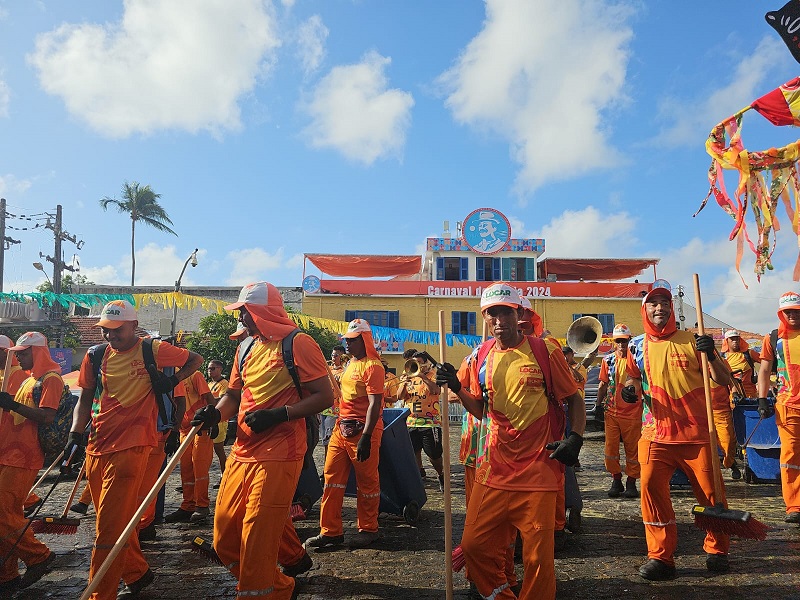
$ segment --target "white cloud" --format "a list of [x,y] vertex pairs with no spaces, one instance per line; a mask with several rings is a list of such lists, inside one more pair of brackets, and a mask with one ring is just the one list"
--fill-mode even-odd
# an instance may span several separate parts
[[9,114],[10,96],[10,90],[7,84],[4,80],[0,79],[0,118],[8,118]]
[[0,175],[0,196],[4,195],[11,191],[19,193],[23,193],[31,187],[32,183],[30,180],[18,178],[12,174],[8,174],[4,175]]
[[331,148],[340,152],[348,159],[370,165],[376,160],[390,156],[400,156],[405,143],[406,133],[411,121],[410,111],[414,104],[413,95],[398,89],[389,89],[385,70],[392,60],[370,51],[360,63],[335,67],[321,81],[313,93],[311,100],[304,108],[312,118],[311,123],[303,132],[314,148]]
[[566,179],[594,170],[617,166],[623,160],[609,142],[604,113],[626,101],[624,85],[632,32],[626,21],[630,15],[626,7],[593,0],[564,0],[546,3],[523,0],[486,0],[487,14],[483,30],[468,44],[454,66],[438,79],[448,94],[446,104],[457,122],[490,131],[510,141],[512,158],[521,166],[516,181],[516,192],[523,197],[546,183]]
[[260,248],[248,248],[229,252],[226,258],[227,263],[233,266],[231,272],[226,282],[227,285],[235,286],[242,285],[255,281],[265,280],[266,272],[281,269],[284,265],[284,250],[280,247],[273,255]]
[[280,44],[270,3],[259,0],[126,0],[121,22],[105,24],[64,24],[37,37],[34,52],[27,57],[38,72],[40,83],[46,92],[61,97],[70,113],[88,123],[92,128],[109,137],[124,137],[136,132],[149,133],[161,129],[175,128],[190,131],[235,129],[240,126],[239,97],[251,91],[274,59],[273,53]]
[[517,222],[523,237],[544,238],[546,245],[545,257],[564,258],[606,257],[610,258],[630,256],[630,249],[638,242],[635,236],[636,218],[624,212],[614,213],[602,212],[591,205],[578,211],[566,211],[555,217],[538,231],[527,234],[523,223],[516,218],[512,220],[512,230],[518,238]]
[[325,45],[329,32],[319,15],[314,15],[299,26],[297,34],[298,55],[300,59],[305,73],[310,74],[317,70],[325,55]]
[[[173,286],[181,271],[188,255],[179,254],[175,245],[161,246],[155,243],[150,243],[136,250],[136,266],[135,285],[140,286]],[[131,262],[130,254],[120,255],[117,265],[89,266],[82,267],[81,272],[89,280],[99,285],[130,285]],[[192,267],[188,266],[181,281],[182,286],[190,286],[195,285],[192,279]],[[197,252],[201,264],[205,255],[205,249]]]

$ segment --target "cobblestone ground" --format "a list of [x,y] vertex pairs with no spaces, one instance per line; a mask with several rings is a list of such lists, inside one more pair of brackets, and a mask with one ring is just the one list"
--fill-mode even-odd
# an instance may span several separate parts
[[[731,551],[732,573],[714,576],[705,570],[701,532],[693,527],[689,512],[694,502],[690,492],[675,490],[673,496],[679,523],[679,543],[677,555],[678,579],[654,584],[640,579],[636,573],[646,551],[638,500],[610,499],[605,494],[611,480],[603,469],[603,434],[589,434],[582,452],[583,469],[578,476],[584,500],[582,532],[568,536],[568,548],[557,556],[558,599],[629,599],[688,600],[733,599],[800,599],[800,572],[798,560],[800,528],[784,524],[779,484],[752,485],[730,481],[724,471],[730,507],[749,510],[762,521],[774,527],[766,542],[734,540]],[[406,524],[400,516],[380,515],[382,538],[372,549],[313,552],[314,568],[299,578],[300,600],[367,599],[396,599],[423,600],[444,598],[444,550],[443,502],[430,466],[426,487],[428,498],[415,528]],[[197,535],[211,537],[211,520],[206,524],[159,525],[157,540],[143,545],[146,556],[156,574],[155,582],[141,593],[141,598],[174,600],[235,597],[235,580],[222,568],[189,551],[190,540]],[[85,588],[94,529],[94,514],[91,508],[75,535],[45,535],[39,536],[58,554],[53,570],[35,585],[17,594],[16,599],[33,600],[45,598],[78,599]],[[460,538],[464,520],[463,470],[457,465],[457,430],[451,433],[453,513],[453,529],[456,543]],[[62,511],[71,482],[59,484],[41,514],[56,515]],[[301,540],[318,533],[318,506],[313,507],[309,520],[296,523]],[[167,482],[167,513],[181,502],[176,491],[180,476],[175,471]],[[344,515],[346,537],[355,533],[355,499],[345,498]],[[455,598],[466,599],[468,585],[461,572],[454,575]],[[215,459],[211,477],[212,484],[220,481]],[[52,478],[40,489],[43,495]]]

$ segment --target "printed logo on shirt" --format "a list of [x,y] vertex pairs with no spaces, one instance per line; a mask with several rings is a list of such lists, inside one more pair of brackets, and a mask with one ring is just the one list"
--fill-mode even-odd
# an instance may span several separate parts
[[668,363],[671,369],[672,368],[683,370],[687,370],[689,367],[689,358],[684,354],[677,352],[671,352],[668,358]]

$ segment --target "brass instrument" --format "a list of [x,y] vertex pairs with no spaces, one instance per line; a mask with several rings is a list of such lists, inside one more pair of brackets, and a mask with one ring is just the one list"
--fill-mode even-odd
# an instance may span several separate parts
[[588,355],[597,349],[601,343],[603,330],[601,322],[596,318],[589,316],[585,316],[577,319],[570,325],[566,335],[566,341],[568,346],[573,349],[576,355]]
[[412,359],[409,359],[405,362],[403,372],[406,377],[413,377],[418,376],[422,373],[420,364],[416,360]]

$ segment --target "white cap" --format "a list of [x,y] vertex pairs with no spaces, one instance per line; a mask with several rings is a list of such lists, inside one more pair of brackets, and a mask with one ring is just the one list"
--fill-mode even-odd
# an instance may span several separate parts
[[240,291],[237,302],[224,306],[225,310],[237,310],[246,304],[259,305],[272,305],[283,306],[283,300],[278,289],[274,286],[264,281],[246,284]]
[[734,329],[729,329],[731,330],[726,331],[724,335],[724,339],[727,339],[735,337],[741,337],[739,331]]
[[26,332],[18,338],[15,346],[9,348],[9,350],[20,351],[32,346],[47,347],[48,343],[47,339],[41,332]]
[[527,297],[523,296],[520,296],[520,304],[523,308],[527,309],[532,310],[532,305],[530,301]]
[[0,335],[0,349],[7,349],[14,345],[12,340],[7,336],[4,335]]
[[779,300],[779,306],[778,311],[793,309],[800,309],[800,295],[794,292],[787,292],[782,295]]
[[504,283],[496,283],[487,287],[483,292],[480,303],[481,313],[490,307],[498,305],[507,306],[515,309],[522,306],[522,302],[519,294],[516,288]]
[[94,327],[102,327],[114,329],[119,328],[123,323],[131,321],[138,321],[138,316],[136,310],[132,304],[126,300],[115,300],[106,304],[101,312],[101,317]]
[[631,339],[632,335],[631,331],[627,325],[623,323],[620,323],[615,326],[612,333],[612,339],[616,340],[618,338],[626,338]]
[[371,332],[371,328],[369,323],[366,320],[358,318],[351,321],[348,325],[347,331],[343,337],[350,339],[355,338],[366,332]]

